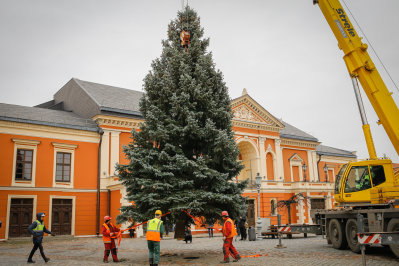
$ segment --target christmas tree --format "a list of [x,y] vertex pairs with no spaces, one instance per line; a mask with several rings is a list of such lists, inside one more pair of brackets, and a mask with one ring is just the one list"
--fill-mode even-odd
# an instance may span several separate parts
[[211,53],[207,51],[209,39],[203,38],[204,30],[200,26],[200,20],[195,11],[188,6],[168,25],[168,38],[162,42],[163,48],[161,56],[152,62],[152,69],[144,80],[144,94],[140,103],[140,109],[145,122],[140,125],[140,130],[132,132],[132,142],[123,150],[131,163],[118,166],[120,180],[126,188],[129,201],[133,201],[134,205],[122,207],[118,220],[120,222],[129,220],[142,221],[153,218],[155,210],[170,211],[172,221],[183,214],[182,210],[190,210],[192,215],[199,217],[205,217],[208,222],[220,219],[221,210],[227,210],[231,217],[237,217],[246,210],[245,201],[241,194],[247,182],[231,182],[239,173],[243,167],[238,160],[239,151],[234,139],[230,101],[222,73],[215,68]]

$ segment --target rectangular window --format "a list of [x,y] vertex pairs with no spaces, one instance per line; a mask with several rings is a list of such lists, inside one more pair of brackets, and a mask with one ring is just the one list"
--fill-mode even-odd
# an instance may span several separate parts
[[15,179],[21,181],[31,181],[32,177],[32,174],[33,150],[21,149],[17,149],[16,167],[15,170]]
[[56,157],[56,182],[70,182],[71,172],[71,153],[57,152]]
[[373,186],[377,186],[385,182],[386,180],[383,166],[381,165],[378,165],[374,166],[370,166],[370,171],[372,179]]
[[349,193],[353,192],[360,191],[371,188],[371,184],[368,166],[353,166],[350,170],[346,181],[344,193]]

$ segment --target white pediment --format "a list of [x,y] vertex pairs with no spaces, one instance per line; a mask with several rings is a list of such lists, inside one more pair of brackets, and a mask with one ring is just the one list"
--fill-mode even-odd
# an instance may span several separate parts
[[233,110],[233,117],[236,119],[255,122],[263,122],[269,125],[271,125],[271,123],[269,123],[263,119],[262,119],[256,114],[247,106],[245,105],[241,105]]
[[231,101],[231,105],[233,114],[233,122],[241,123],[245,123],[248,125],[252,124],[253,125],[258,125],[263,128],[267,130],[274,129],[271,131],[277,131],[281,130],[284,126],[281,121],[276,118],[272,115],[247,94],[244,95]]
[[301,162],[304,160],[296,153],[294,153],[289,159],[289,161],[297,161]]

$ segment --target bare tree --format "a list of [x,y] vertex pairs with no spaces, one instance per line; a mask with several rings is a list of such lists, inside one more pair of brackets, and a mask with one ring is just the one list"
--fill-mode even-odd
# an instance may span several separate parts
[[296,194],[289,199],[287,200],[282,200],[278,201],[277,206],[278,208],[282,208],[286,207],[288,210],[289,224],[291,224],[291,204],[297,204],[297,203],[306,199],[307,200],[308,198],[301,193],[297,193],[299,194]]

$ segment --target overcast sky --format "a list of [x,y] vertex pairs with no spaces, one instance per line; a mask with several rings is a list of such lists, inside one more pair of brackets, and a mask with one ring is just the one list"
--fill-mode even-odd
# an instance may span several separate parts
[[[223,73],[232,99],[240,96],[243,88],[270,113],[316,137],[325,145],[357,152],[360,159],[368,156],[361,127],[361,123],[350,79],[335,38],[318,7],[313,5],[311,0],[240,0],[190,0],[189,4],[199,13],[206,37],[210,37],[210,46],[216,65]],[[0,102],[19,105],[32,106],[52,99],[53,94],[73,77],[88,81],[142,91],[142,80],[149,71],[151,62],[161,54],[161,40],[166,38],[167,25],[177,14],[182,5],[181,0],[149,0],[143,1],[123,0],[0,0]],[[347,4],[395,81],[399,86],[399,0],[344,0]],[[385,154],[398,163],[399,158],[382,127],[375,124],[378,119],[363,93],[368,119],[371,126],[378,156]],[[399,103],[399,92],[393,85],[374,54],[369,51],[388,87],[394,94],[395,102]]]

